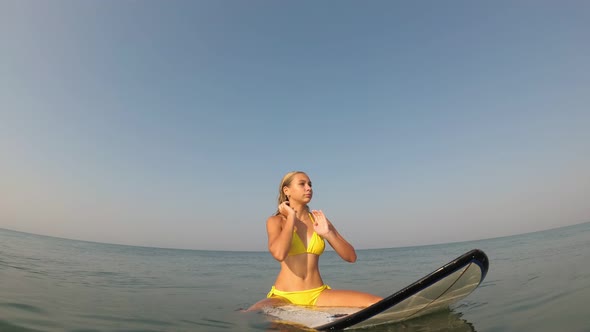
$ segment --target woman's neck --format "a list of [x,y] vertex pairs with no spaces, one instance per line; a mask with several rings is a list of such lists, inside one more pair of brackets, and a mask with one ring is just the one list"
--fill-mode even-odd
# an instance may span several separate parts
[[291,201],[290,205],[296,212],[296,217],[300,220],[304,219],[309,213],[309,209],[307,205],[306,204],[298,205],[300,204],[295,204],[292,202]]

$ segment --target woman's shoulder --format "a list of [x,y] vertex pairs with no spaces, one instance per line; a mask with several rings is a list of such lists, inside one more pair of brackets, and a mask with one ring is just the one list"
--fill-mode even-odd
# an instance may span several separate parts
[[278,215],[275,214],[268,217],[267,222],[282,222],[285,218],[281,215],[280,214]]
[[267,225],[271,225],[282,226],[284,222],[285,218],[281,215],[271,215],[267,220]]

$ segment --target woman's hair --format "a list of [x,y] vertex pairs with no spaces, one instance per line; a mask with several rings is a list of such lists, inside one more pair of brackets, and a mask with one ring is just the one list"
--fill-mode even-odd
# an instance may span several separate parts
[[[286,201],[288,201],[288,199],[286,195],[283,190],[284,187],[290,185],[295,175],[300,174],[305,174],[306,176],[306,173],[301,171],[293,171],[284,175],[284,176],[281,181],[279,188],[278,203],[277,205],[279,205]],[[280,215],[278,208],[275,214],[276,215]]]

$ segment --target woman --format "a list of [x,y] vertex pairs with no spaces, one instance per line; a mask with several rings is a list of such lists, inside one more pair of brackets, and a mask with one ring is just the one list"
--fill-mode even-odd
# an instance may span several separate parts
[[353,263],[357,257],[354,249],[339,233],[333,225],[325,216],[321,210],[310,211],[308,204],[311,200],[313,193],[311,181],[305,173],[297,171],[286,174],[283,178],[279,187],[278,208],[276,214],[268,218],[266,225],[267,229],[269,250],[273,257],[281,263],[281,269],[266,299],[255,304],[251,309],[259,308],[264,306],[288,303],[300,305],[314,306],[333,306],[366,307],[382,299],[370,294],[348,290],[334,290],[324,283],[320,275],[318,264],[319,258],[325,247],[325,239],[330,244],[338,255],[346,261]]

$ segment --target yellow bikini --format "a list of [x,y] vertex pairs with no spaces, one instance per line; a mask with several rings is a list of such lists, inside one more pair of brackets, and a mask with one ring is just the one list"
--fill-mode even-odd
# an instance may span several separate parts
[[[327,285],[323,285],[313,289],[298,291],[291,291],[289,292],[277,290],[273,285],[266,298],[277,297],[281,297],[293,304],[300,305],[315,305],[320,294],[327,289],[332,289]],[[304,245],[303,242],[295,230],[292,237],[291,245],[288,256],[298,255],[299,254],[314,254],[319,256],[324,252],[325,246],[325,241],[314,231],[308,242],[307,249]],[[313,222],[313,217],[310,213],[309,216]]]
[[277,297],[281,297],[283,298],[292,304],[299,305],[311,306],[315,305],[319,296],[323,291],[327,289],[332,289],[327,285],[323,285],[317,288],[300,291],[291,291],[289,292],[277,290],[273,285],[266,298]]
[[295,255],[306,253],[318,255],[318,256],[322,254],[325,248],[325,242],[323,238],[321,238],[314,230],[312,237],[309,239],[307,248],[305,248],[303,242],[295,230],[294,230],[292,238],[291,245],[288,255],[290,256]]
[[[293,234],[290,249],[288,253],[288,256],[296,255],[306,253],[318,255],[318,256],[322,254],[325,248],[325,241],[314,231],[311,237],[308,242],[307,249],[304,245],[303,242],[295,230],[293,230]],[[308,213],[312,223],[315,223],[312,213]]]

